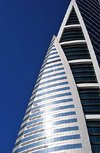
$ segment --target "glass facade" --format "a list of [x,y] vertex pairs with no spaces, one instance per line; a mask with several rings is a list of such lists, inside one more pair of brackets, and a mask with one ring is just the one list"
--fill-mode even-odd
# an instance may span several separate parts
[[[76,113],[72,96],[69,83],[66,75],[64,69],[63,65],[56,49],[54,45],[53,45],[47,53],[46,57],[44,61],[33,92],[26,112],[16,141],[14,150],[13,151],[14,153],[23,152],[21,153],[30,152],[48,152],[66,150],[66,151],[70,149],[72,150],[82,148],[81,140],[80,136],[78,123],[76,115]],[[65,146],[63,145],[66,144]]]
[[100,1],[98,0],[76,0],[78,6],[81,13],[83,19],[85,23],[85,25],[87,29],[89,35],[94,49],[99,65],[100,67],[100,16],[99,18],[100,14]]
[[[68,61],[81,60],[77,62],[71,62],[69,63],[73,76],[75,80],[76,84],[84,84],[83,87],[77,87],[79,94],[80,99],[82,104],[84,115],[100,115],[100,90],[99,86],[97,87],[93,87],[93,83],[98,83],[96,76],[94,67],[92,61],[89,61],[91,58],[88,47],[86,42],[82,43],[72,42],[74,43],[69,43],[61,44],[61,46]],[[81,14],[83,18],[85,25],[87,29],[92,43],[99,63],[100,64],[99,44],[100,33],[98,33],[99,29],[100,20],[96,21],[100,13],[100,6],[98,1],[91,1],[76,0],[78,6]],[[65,29],[62,34],[60,41],[61,42],[68,42],[69,40],[65,38],[72,38],[71,41],[83,40],[84,38],[83,33],[81,29],[81,25],[80,24],[74,8],[72,8],[67,22],[66,25],[73,25],[78,24],[78,25],[77,29],[76,26],[65,27]],[[100,152],[100,130],[99,126],[93,126],[89,127],[88,124],[90,123],[88,119],[87,122],[87,126],[90,138],[91,145],[93,153],[98,153],[99,150]],[[96,120],[94,118],[92,122],[96,124]],[[98,121],[97,119],[97,124],[100,124],[100,118]],[[87,83],[92,83],[92,85],[90,84],[92,86],[88,86]],[[85,83],[87,87],[84,87]],[[94,8],[97,6],[97,9]],[[84,61],[80,61],[84,59]],[[95,10],[95,12],[92,11]]]
[[52,39],[39,74],[26,111],[23,120],[13,151],[13,153],[47,153],[51,152],[60,153],[68,152],[75,153],[99,153],[100,151],[100,89],[96,70],[95,65],[91,57],[92,57],[91,51],[89,47],[88,41],[86,41],[86,36],[79,18],[76,7],[77,6],[84,21],[84,24],[86,27],[95,52],[100,65],[100,57],[98,45],[99,43],[99,36],[98,27],[99,21],[98,16],[100,4],[97,0],[92,1],[80,0],[71,0],[71,3],[69,7],[69,13],[67,18],[60,33],[60,37],[57,41],[55,36]]

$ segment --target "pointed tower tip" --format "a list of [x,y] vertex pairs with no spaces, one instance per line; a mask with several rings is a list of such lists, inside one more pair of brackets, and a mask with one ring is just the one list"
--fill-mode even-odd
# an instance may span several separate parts
[[54,35],[53,36],[51,40],[52,41],[57,37]]

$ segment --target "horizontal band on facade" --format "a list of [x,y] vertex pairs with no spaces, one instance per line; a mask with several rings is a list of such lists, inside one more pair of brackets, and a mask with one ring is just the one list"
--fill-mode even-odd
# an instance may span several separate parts
[[41,78],[41,80],[42,80],[56,76],[64,75],[65,74],[64,70],[63,72],[57,73],[51,75],[51,74],[47,76]]
[[[77,118],[76,120],[75,116],[71,116],[70,118],[70,116],[66,116],[66,120],[64,116],[62,117],[53,119],[51,122],[52,123],[54,123],[54,126],[51,126],[50,129],[57,129],[55,128],[59,127],[57,128],[68,127],[74,126],[77,125],[75,126],[79,125],[77,123]],[[28,137],[37,133],[39,133],[43,131],[45,131],[43,130],[45,129],[41,129],[27,133],[23,135],[23,133],[19,135],[18,136],[17,141],[16,139],[16,143],[20,141],[22,138],[27,137]],[[48,127],[47,129],[44,130],[46,130],[49,129]],[[48,123],[45,124],[48,125]]]
[[[36,101],[35,103],[34,100],[31,100],[30,105],[29,104],[28,108],[32,106],[33,105],[37,105]],[[54,83],[53,85],[47,87],[49,88],[55,85]],[[59,83],[60,84],[55,84],[58,86],[61,84]],[[62,82],[62,84],[65,83],[67,82]],[[59,95],[59,97],[63,97],[61,96]],[[65,93],[64,96],[66,96]],[[54,98],[56,98],[55,96]],[[49,98],[49,100],[50,100],[50,99]],[[41,102],[42,102],[42,101],[41,100]]]
[[35,98],[38,97],[49,94],[55,92],[61,91],[68,90],[71,88],[69,87],[62,87],[64,88],[54,89],[49,91],[43,92],[38,94],[38,92],[35,97]]
[[[43,131],[37,134],[35,134],[31,136],[21,139],[22,140],[17,143],[16,142],[16,146],[24,142],[27,142],[32,139],[34,140],[35,139],[40,138],[47,135],[45,134],[48,133],[55,134],[59,133],[57,134],[64,132],[74,131],[78,131],[79,129],[79,127],[77,126],[73,126],[69,127],[65,127],[53,129],[48,129],[47,131]],[[52,136],[54,136],[53,134]],[[69,134],[69,133],[68,132],[68,134]],[[72,133],[71,132],[71,134],[72,134]],[[37,141],[37,140],[36,139],[36,141]]]
[[61,64],[63,63],[59,62],[56,64],[49,64],[49,66],[46,66],[44,70],[51,68],[57,67],[63,65]]
[[[34,107],[31,106],[30,109],[26,114],[30,112],[32,110],[34,110],[47,107],[48,106],[52,106],[56,104],[70,103],[74,100],[72,98],[66,99],[65,97],[65,99],[62,97],[63,98],[55,101],[53,101],[46,103],[41,104]],[[22,127],[22,126],[21,125],[21,127]]]
[[[29,113],[30,110],[33,105],[34,109],[37,108],[39,105],[37,106],[37,104],[34,104],[34,101],[33,100],[29,104],[25,114]],[[63,83],[63,84],[61,84],[60,86],[57,86],[57,88],[60,88],[60,87],[65,87],[65,85],[67,85],[67,83]],[[52,88],[47,89],[50,91],[50,90],[55,89],[55,87],[52,87]],[[41,90],[37,92],[42,92]],[[45,88],[44,91],[46,90]],[[64,97],[63,99],[65,99]],[[60,100],[60,99],[59,99]],[[58,101],[58,100],[57,101]],[[52,101],[53,102],[53,101]],[[48,103],[47,104],[48,104]],[[40,105],[41,105],[41,104]]]
[[[37,90],[31,97],[30,100],[35,99],[33,98],[39,97],[37,96],[43,93],[43,96],[45,92],[46,93],[48,91],[47,95],[50,91],[50,93],[54,91],[54,90],[58,91],[62,88],[70,88],[69,87],[68,83],[67,83],[59,86],[54,86],[51,88],[45,88],[43,89],[42,87],[42,90],[38,90],[39,88]],[[58,77],[58,78],[57,82],[59,79],[59,76],[58,76],[53,78],[54,80],[56,78],[57,80],[57,77]],[[64,75],[60,77],[65,77],[65,75]],[[45,84],[48,85],[48,84],[49,83]],[[50,79],[52,80],[52,78]],[[44,87],[45,87],[45,86],[44,85]],[[68,90],[69,89],[67,89],[67,90]],[[30,103],[31,103],[31,102],[30,101]]]
[[51,70],[50,70],[43,72],[43,76],[45,74],[48,74],[54,71],[63,70],[65,69],[62,67],[61,67],[59,68],[54,69],[54,68]]
[[68,96],[72,95],[71,92],[67,92],[69,93],[62,93],[60,95],[60,93],[49,97],[45,97],[41,99],[37,100],[34,101],[34,104],[38,104],[39,102],[44,101],[50,99],[52,99],[58,97]]
[[[55,126],[61,124],[69,123],[69,124],[74,122],[77,122],[77,119],[75,117],[76,114],[74,112],[70,112],[66,114],[65,112],[63,115],[64,115],[64,116],[61,116],[61,119],[59,118],[56,119],[56,121],[53,118],[50,123],[51,123],[51,125]],[[23,131],[22,132],[20,131],[21,133],[18,136],[18,138],[17,139],[23,135],[26,135],[26,133],[34,132],[34,131],[40,130],[44,128],[42,126],[37,126],[40,127],[40,129],[38,129],[35,126],[34,131],[32,131],[33,128],[29,130],[26,131],[24,131],[24,134]],[[63,117],[65,117],[65,116],[68,117],[70,119],[62,120],[63,119]],[[74,115],[74,116],[73,115]],[[59,117],[60,117],[60,116]],[[39,117],[40,118],[40,117]]]
[[[66,108],[72,106],[70,107],[74,107],[73,102],[72,105],[70,101],[69,100],[70,103],[67,102],[67,104],[65,103],[60,104],[59,102],[59,108],[57,102],[55,105],[53,102],[51,106],[49,102],[49,105],[45,105],[43,106],[42,104],[42,107],[32,107],[30,111],[29,112],[25,114],[23,121],[24,121],[28,118],[30,118],[28,117],[32,115],[30,114],[35,114],[33,115],[44,112],[44,114],[47,109],[49,113],[50,112],[51,112],[55,110],[55,111],[58,110],[62,109],[66,109]],[[46,109],[46,110],[45,111],[45,109]],[[64,108],[63,108],[63,107],[64,107]]]
[[[52,108],[50,109],[48,109],[48,115],[52,114],[50,115],[54,114],[54,115],[58,112],[59,113],[61,113],[63,109],[63,114],[64,112],[64,108],[67,112],[69,110],[66,110],[70,108],[70,111],[72,111],[74,107],[73,103],[72,105],[66,105],[66,108],[65,106]],[[36,113],[31,114],[33,113],[29,114],[29,116],[24,119],[23,122],[27,120],[27,119],[32,120],[35,118],[37,117],[35,116],[42,116],[40,115],[44,116],[47,115],[47,111],[45,110],[43,111],[39,111],[39,109],[34,112]],[[54,113],[54,112],[55,112],[56,113]]]
[[[65,82],[56,83],[54,82],[53,84],[45,86],[46,87],[38,88],[38,92],[39,91],[51,88],[56,86],[60,86],[63,85],[68,84],[68,82],[63,80]],[[29,106],[30,108],[33,103],[34,106],[34,100],[31,100],[29,103],[27,110],[28,108],[29,110]],[[36,105],[36,104],[35,103],[35,105]]]
[[[58,75],[54,74],[56,75],[49,74],[47,78],[47,76],[44,78],[43,76],[44,79],[41,78],[41,81],[39,83],[39,88],[40,86],[40,85],[44,84],[48,84],[51,80],[51,82],[57,81],[54,79],[58,79],[62,78],[62,80],[64,76],[65,77],[64,80],[66,78],[67,80],[67,78],[64,72],[62,70],[59,76],[59,72],[58,74],[57,72]],[[50,76],[52,77],[49,77]]]
[[78,134],[76,135],[64,136],[51,139],[47,139],[39,143],[38,141],[38,143],[34,143],[23,147],[18,149],[18,152],[20,152],[27,149],[37,146],[41,144],[45,144],[52,143],[57,141],[61,141],[75,139],[80,139],[80,135]]

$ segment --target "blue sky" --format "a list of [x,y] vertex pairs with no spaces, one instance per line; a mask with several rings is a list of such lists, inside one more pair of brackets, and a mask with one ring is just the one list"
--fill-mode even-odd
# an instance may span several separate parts
[[54,33],[56,36],[59,29],[67,8],[68,4],[70,0],[8,0],[0,1],[0,107],[0,121],[1,125],[0,126],[0,153],[11,153],[21,124],[26,109],[34,86],[41,66],[51,39]]

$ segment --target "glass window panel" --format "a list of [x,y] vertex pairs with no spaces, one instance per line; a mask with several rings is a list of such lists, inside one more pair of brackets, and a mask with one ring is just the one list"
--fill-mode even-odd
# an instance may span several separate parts
[[66,56],[68,60],[83,59],[90,59],[90,55],[89,54],[85,55],[84,54],[82,55],[75,55],[67,56],[67,53]]
[[95,144],[100,143],[100,136],[90,136],[90,140],[92,144]]
[[92,145],[92,147],[93,153],[99,153],[100,151],[100,144],[96,145]]
[[81,67],[77,68],[72,68],[72,72],[81,72],[90,71],[90,72],[94,70],[92,67]]
[[100,120],[98,121],[87,121],[87,126],[90,127],[100,127]]
[[77,68],[84,68],[82,69],[87,68],[93,68],[93,65],[88,63],[84,63],[86,64],[70,64],[70,65],[72,69]]
[[75,77],[76,84],[77,83],[96,83],[97,81],[96,77],[85,77],[81,78],[83,77],[77,78]]
[[89,127],[88,130],[90,135],[100,135],[100,127]]
[[84,51],[83,49],[83,51],[79,50],[78,52],[77,50],[75,51],[65,52],[66,57],[67,56],[76,55],[84,55],[84,54],[88,55],[90,53],[88,51]]
[[83,109],[85,113],[94,113],[95,114],[100,113],[100,106],[83,106]]
[[80,40],[84,40],[84,38],[82,37],[72,37],[70,38],[66,38],[61,40],[61,42],[69,41]]
[[77,40],[81,40],[82,39],[83,41],[84,37],[84,36],[81,28],[77,27],[79,28],[72,28],[64,29],[64,31],[61,38],[61,42],[68,41]]
[[[62,128],[51,130],[52,135],[54,133],[64,132],[69,131],[74,131],[79,130],[78,126],[74,126],[72,127],[68,127]],[[45,131],[41,131],[43,132],[38,133],[23,139],[16,144],[17,145],[22,142],[23,142],[27,141],[31,139],[35,139],[39,137],[46,136],[46,135]]]
[[26,149],[27,149],[37,146],[46,144],[55,142],[60,141],[68,140],[75,139],[80,139],[80,135],[78,134],[74,135],[66,136],[63,136],[55,138],[48,139],[36,142],[25,146],[18,149],[18,152],[20,152]]
[[79,89],[79,93],[91,93],[89,94],[94,93],[100,93],[100,89],[98,88],[82,88],[84,89]]
[[79,73],[74,73],[74,77],[79,77],[90,76],[88,77],[92,76],[95,76],[95,73],[93,72],[85,72],[87,73],[83,72],[77,72]]
[[78,19],[75,11],[73,7],[72,10],[67,21],[66,25],[73,24],[79,24],[79,20]]
[[85,94],[84,92],[84,94],[80,93],[80,98],[100,98],[100,94],[96,93],[93,93],[91,94],[92,93],[88,94],[90,93]]
[[86,105],[100,105],[100,99],[85,99],[80,101],[83,103],[81,104]]

